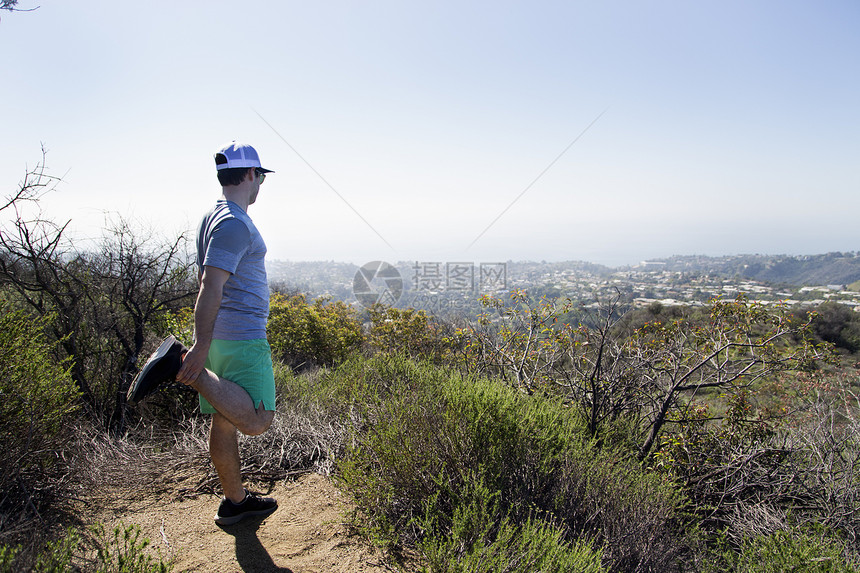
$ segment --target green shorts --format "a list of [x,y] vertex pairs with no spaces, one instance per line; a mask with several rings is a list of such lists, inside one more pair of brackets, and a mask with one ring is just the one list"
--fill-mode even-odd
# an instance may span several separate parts
[[[245,340],[239,341],[217,339],[212,341],[205,367],[219,376],[236,383],[247,391],[257,408],[261,401],[265,410],[275,411],[275,388],[271,349],[266,339]],[[201,413],[211,414],[217,411],[201,394],[199,398]]]

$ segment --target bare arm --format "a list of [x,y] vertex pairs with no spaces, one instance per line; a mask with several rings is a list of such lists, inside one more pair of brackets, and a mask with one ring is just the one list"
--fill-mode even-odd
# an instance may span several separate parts
[[205,266],[201,279],[201,285],[196,302],[194,315],[195,323],[195,343],[187,353],[176,378],[180,383],[189,384],[195,381],[203,370],[205,365],[212,339],[215,321],[220,307],[223,293],[223,287],[231,275],[228,271],[210,266]]

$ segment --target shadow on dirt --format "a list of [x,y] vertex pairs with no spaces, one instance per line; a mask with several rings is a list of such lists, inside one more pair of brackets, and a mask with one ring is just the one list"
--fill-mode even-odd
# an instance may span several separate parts
[[277,565],[259,539],[257,531],[266,517],[249,518],[228,527],[221,527],[222,530],[235,538],[236,558],[242,570],[247,573],[294,573],[291,569]]

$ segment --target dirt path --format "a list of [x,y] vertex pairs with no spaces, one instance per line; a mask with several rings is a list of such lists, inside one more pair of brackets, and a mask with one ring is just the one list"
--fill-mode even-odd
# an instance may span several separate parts
[[344,512],[348,508],[347,501],[326,477],[316,474],[309,474],[291,482],[279,482],[270,494],[279,501],[279,510],[264,519],[251,518],[230,527],[220,528],[212,521],[220,499],[213,495],[202,495],[194,499],[171,500],[162,498],[138,499],[130,503],[116,502],[100,517],[104,524],[111,527],[121,521],[140,525],[142,532],[161,553],[174,559],[175,571],[223,572],[346,573],[377,573],[394,571],[384,565],[381,553],[356,536],[350,536],[344,522]]

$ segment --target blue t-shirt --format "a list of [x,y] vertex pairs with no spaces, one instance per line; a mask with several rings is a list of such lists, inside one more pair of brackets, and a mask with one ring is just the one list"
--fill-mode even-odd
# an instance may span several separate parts
[[203,217],[198,229],[197,240],[197,266],[202,273],[204,266],[210,266],[229,271],[231,275],[224,286],[221,304],[214,326],[213,338],[227,340],[249,340],[265,338],[269,307],[269,291],[265,266],[266,245],[247,213],[234,203],[220,198],[213,209]]

